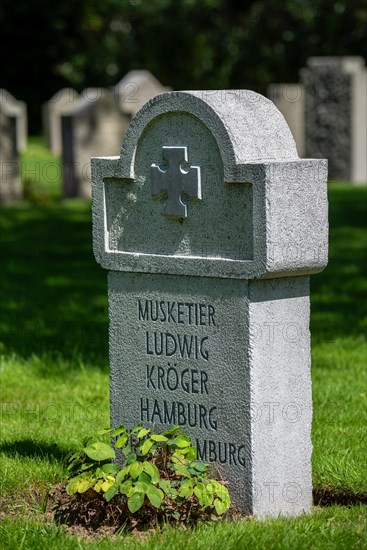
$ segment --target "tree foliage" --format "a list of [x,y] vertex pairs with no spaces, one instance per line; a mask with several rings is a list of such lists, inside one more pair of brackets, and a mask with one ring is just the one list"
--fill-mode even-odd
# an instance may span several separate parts
[[367,55],[367,0],[172,0],[79,0],[75,2],[36,0],[2,0],[0,7],[0,46],[1,86],[6,88],[17,97],[26,101],[30,105],[32,129],[37,129],[41,101],[46,100],[62,86],[73,86],[80,90],[88,86],[112,86],[131,69],[149,69],[164,84],[176,89],[203,88],[251,88],[263,93],[270,82],[297,81],[299,70],[311,55]]

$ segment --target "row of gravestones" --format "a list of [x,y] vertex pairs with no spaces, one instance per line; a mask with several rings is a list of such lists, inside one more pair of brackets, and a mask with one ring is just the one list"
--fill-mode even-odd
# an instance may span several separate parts
[[271,84],[268,89],[268,96],[282,113],[290,128],[297,145],[298,154],[302,157],[328,158],[330,179],[350,181],[358,184],[367,182],[367,72],[364,59],[360,57],[313,57],[308,60],[307,67],[301,71],[301,83],[289,84]]
[[[43,107],[43,122],[44,132],[48,146],[54,154],[62,154],[63,193],[65,197],[91,197],[90,170],[90,158],[95,155],[115,155],[119,154],[122,141],[132,117],[148,101],[157,95],[170,90],[161,84],[149,71],[130,71],[113,89],[95,88],[87,88],[80,94],[70,88],[59,90]],[[22,190],[18,157],[19,153],[25,149],[27,141],[27,113],[25,104],[17,100],[5,90],[0,90],[0,163],[1,173],[0,202],[10,202],[21,198]]]
[[65,197],[84,197],[89,198],[91,194],[90,158],[97,154],[101,156],[119,154],[122,141],[132,117],[139,111],[144,104],[154,97],[169,90],[160,83],[149,71],[130,71],[112,90],[100,88],[87,88],[79,95],[72,89],[64,89],[58,92],[43,108],[44,129],[50,149],[56,154],[62,154],[62,166]]
[[[268,95],[285,117],[295,139],[300,157],[329,158],[329,178],[362,183],[367,182],[367,73],[363,59],[359,57],[309,58],[307,68],[301,71],[302,84],[272,84],[268,90]],[[147,71],[131,71],[111,90],[96,88],[85,89],[79,96],[73,89],[61,89],[43,108],[44,130],[50,149],[56,154],[62,154],[63,193],[65,197],[90,197],[90,158],[95,155],[117,155],[123,138],[132,117],[148,100],[168,90],[164,87]],[[24,149],[27,137],[26,106],[4,90],[0,90],[0,149],[1,173],[0,202],[7,202],[21,198],[21,185],[18,167],[18,153]]]

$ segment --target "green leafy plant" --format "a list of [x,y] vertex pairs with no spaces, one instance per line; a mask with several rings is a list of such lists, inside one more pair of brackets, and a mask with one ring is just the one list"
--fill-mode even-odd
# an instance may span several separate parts
[[139,424],[129,431],[126,426],[101,431],[100,435],[109,438],[109,442],[93,439],[86,440],[81,452],[69,454],[66,458],[70,475],[66,488],[68,495],[88,493],[88,498],[103,498],[108,502],[114,499],[126,504],[129,516],[139,514],[146,517],[180,522],[215,519],[223,515],[230,508],[230,499],[228,491],[223,482],[212,478],[209,465],[196,459],[197,453],[189,437],[177,425],[160,434]]

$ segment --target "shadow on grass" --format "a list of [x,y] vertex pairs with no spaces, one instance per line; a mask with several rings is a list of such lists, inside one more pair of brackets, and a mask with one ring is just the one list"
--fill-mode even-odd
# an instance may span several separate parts
[[95,261],[92,251],[92,228],[90,203],[76,201],[65,205],[33,206],[16,206],[2,209],[0,227],[0,253],[3,260],[0,278],[0,296],[2,305],[0,315],[0,336],[6,353],[14,353],[25,358],[33,354],[56,353],[70,360],[79,354],[82,360],[100,362],[106,365],[108,355],[107,274]]
[[326,343],[335,341],[339,337],[357,336],[366,334],[367,325],[364,305],[367,297],[367,286],[365,282],[367,271],[367,258],[366,254],[367,242],[367,236],[365,230],[365,221],[367,217],[367,195],[366,188],[343,184],[331,184],[329,188],[329,221],[330,225],[329,248],[329,264],[323,272],[311,277],[311,300],[312,304],[311,331],[314,341]]
[[[106,367],[108,359],[108,327],[106,271],[97,264],[92,253],[91,203],[75,200],[62,204],[53,204],[45,206],[18,206],[2,208],[0,223],[0,253],[2,260],[0,279],[1,310],[0,315],[0,338],[3,343],[2,353],[14,353],[25,358],[33,354],[55,353],[72,360],[78,354],[82,361],[91,361]],[[365,248],[366,193],[364,188],[333,184],[330,189],[330,263],[324,272],[311,278],[312,318],[311,331],[314,341],[331,341],[335,338],[363,334],[367,327],[364,312],[366,293],[365,276],[367,266]]]
[[43,460],[54,461],[52,460],[62,461],[69,451],[65,449],[60,448],[56,443],[50,444],[39,442],[35,442],[34,440],[26,439],[21,440],[8,443],[2,443],[0,446],[0,452],[5,452],[8,456],[13,457],[39,458]]
[[313,492],[313,500],[315,505],[326,507],[327,506],[331,506],[335,504],[345,506],[351,506],[359,504],[367,504],[367,493],[356,493],[348,489],[340,489],[333,487],[326,487],[320,486],[318,487],[314,487]]

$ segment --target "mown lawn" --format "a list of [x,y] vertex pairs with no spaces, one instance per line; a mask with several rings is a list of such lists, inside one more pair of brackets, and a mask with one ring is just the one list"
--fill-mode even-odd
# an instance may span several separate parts
[[[47,490],[66,475],[61,459],[82,437],[107,424],[109,419],[108,372],[108,334],[106,273],[96,263],[92,254],[91,207],[87,201],[60,201],[60,181],[48,182],[31,175],[28,184],[28,202],[0,209],[0,251],[1,259],[0,290],[1,428],[0,458],[2,502],[0,548],[118,548],[122,539],[89,543],[68,535],[59,527],[45,523],[42,516]],[[124,536],[125,545],[155,548],[362,548],[367,536],[367,496],[366,455],[367,438],[366,322],[365,307],[367,291],[366,271],[366,189],[343,184],[330,184],[330,263],[324,273],[311,277],[314,415],[313,430],[313,479],[318,505],[311,516],[260,522],[254,520],[205,526],[195,530],[169,530],[151,535],[144,542]],[[44,153],[40,140],[34,141],[24,158],[25,168],[30,159],[44,163],[58,161]]]

